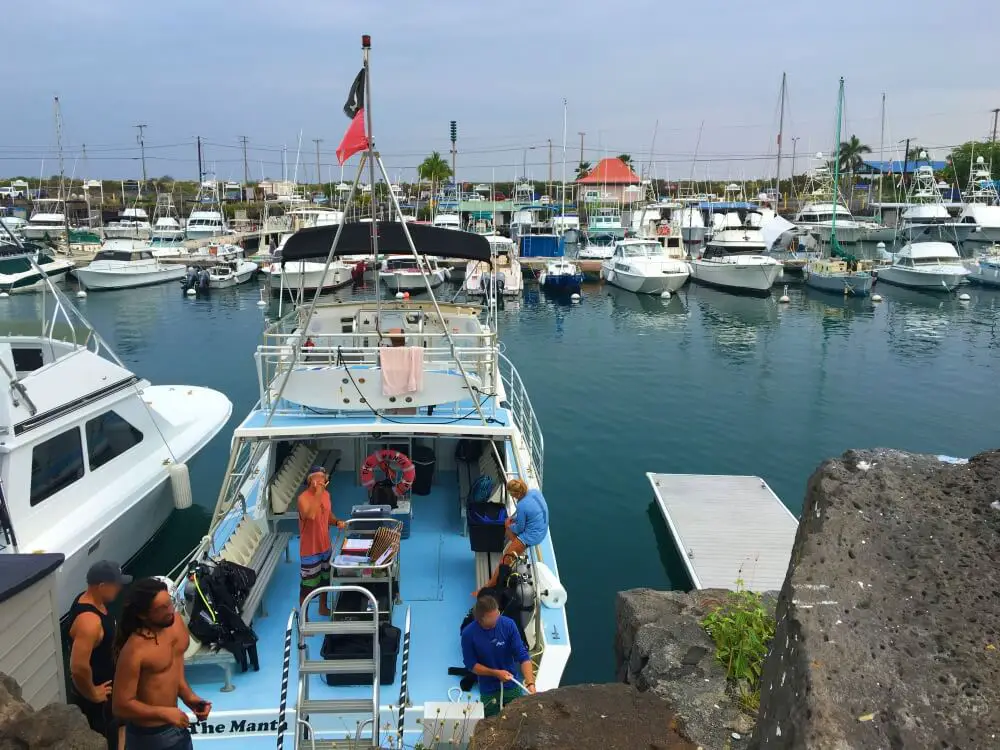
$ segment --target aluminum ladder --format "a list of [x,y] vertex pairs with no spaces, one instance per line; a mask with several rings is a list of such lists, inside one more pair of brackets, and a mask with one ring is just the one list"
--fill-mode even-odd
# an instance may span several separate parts
[[[330,750],[340,748],[358,749],[364,747],[362,733],[367,725],[371,725],[370,747],[379,748],[380,671],[379,612],[377,598],[367,588],[357,585],[332,585],[318,588],[307,595],[298,612],[298,640],[299,662],[295,741],[295,747],[311,750]],[[308,606],[319,595],[326,594],[331,597],[342,592],[356,592],[364,594],[370,603],[371,620],[347,621],[309,620]],[[372,658],[335,660],[309,659],[307,639],[318,636],[321,642],[326,635],[372,634]],[[309,682],[311,676],[327,674],[369,674],[372,679],[372,693],[370,698],[356,699],[314,699],[310,697]],[[310,718],[319,715],[359,716],[355,737],[319,738]],[[332,730],[323,727],[318,733],[329,734]]]

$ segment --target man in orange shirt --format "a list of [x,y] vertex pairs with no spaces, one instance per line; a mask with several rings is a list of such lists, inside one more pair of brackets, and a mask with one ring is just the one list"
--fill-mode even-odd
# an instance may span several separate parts
[[[329,531],[331,525],[343,530],[345,524],[333,515],[330,496],[326,488],[330,482],[323,467],[313,467],[307,478],[307,487],[298,498],[298,507],[300,538],[300,605],[310,592],[330,582],[332,546]],[[326,593],[320,595],[319,612],[321,616],[330,616],[330,609]]]

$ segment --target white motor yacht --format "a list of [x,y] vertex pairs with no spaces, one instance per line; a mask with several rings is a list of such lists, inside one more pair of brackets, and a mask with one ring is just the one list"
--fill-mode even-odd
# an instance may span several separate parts
[[[945,204],[941,192],[942,186],[936,181],[932,167],[926,164],[916,168],[913,174],[911,189],[907,197],[907,205],[900,214],[898,230],[899,236],[914,243],[933,242],[955,243],[959,241],[959,235],[962,225],[952,217]],[[926,154],[921,151],[921,158],[926,158]]]
[[445,212],[437,214],[433,220],[432,225],[436,227],[454,230],[462,230],[462,225],[460,217],[457,213]]
[[65,201],[59,197],[55,199],[39,199],[34,202],[32,213],[29,218],[28,223],[23,230],[24,237],[29,240],[64,240],[66,236],[66,226]]
[[152,220],[151,243],[152,247],[176,247],[182,244],[185,239],[185,232],[180,219],[179,214],[170,194],[158,194]]
[[229,288],[246,282],[251,279],[258,268],[258,264],[242,259],[221,262],[209,268],[209,286],[213,289]]
[[427,288],[422,276],[426,275],[431,288],[435,288],[443,284],[447,277],[447,271],[438,265],[437,258],[432,256],[421,256],[422,270],[412,256],[389,256],[382,262],[379,272],[379,281],[391,292],[418,292]]
[[966,202],[958,218],[959,225],[957,229],[959,242],[992,243],[1000,243],[1000,198],[990,169],[980,155],[976,160],[975,167],[970,178],[969,185],[964,197]]
[[228,227],[219,199],[217,183],[213,180],[206,180],[201,183],[195,205],[190,214],[185,227],[185,235],[188,240],[203,239],[218,237],[231,233]]
[[81,285],[88,290],[104,290],[129,288],[159,284],[183,278],[187,269],[184,264],[163,263],[153,255],[153,251],[148,245],[130,240],[109,240],[103,244],[101,249],[88,266],[76,269],[74,273]]
[[952,291],[970,275],[970,270],[966,268],[954,246],[947,242],[933,241],[907,243],[894,258],[892,265],[878,269],[878,281],[925,291]]
[[9,244],[4,242],[5,236],[0,233],[0,293],[13,293],[34,291],[45,285],[44,275],[54,282],[62,281],[74,267],[74,263],[67,259],[54,256],[51,252],[31,243]]
[[602,263],[600,274],[602,279],[613,285],[638,294],[661,294],[665,292],[673,292],[682,287],[690,276],[690,266],[683,260],[669,256],[665,247],[656,241],[648,239],[628,239],[615,242],[613,256]]
[[488,263],[481,261],[470,261],[465,265],[464,288],[468,296],[484,296],[490,293],[491,285],[495,284],[497,289],[505,296],[512,297],[520,296],[523,290],[523,282],[522,269],[517,256],[517,246],[512,240],[497,234],[484,235],[490,244],[492,262]]
[[766,295],[770,293],[771,287],[782,272],[782,262],[770,256],[760,254],[751,250],[730,250],[710,245],[702,257],[693,259],[690,263],[692,280],[731,291]]
[[117,221],[107,224],[104,228],[104,238],[109,239],[132,239],[149,240],[152,236],[152,226],[147,213],[143,208],[137,207],[123,209]]
[[0,460],[0,553],[58,552],[66,556],[56,578],[57,612],[66,614],[75,596],[86,587],[86,572],[95,561],[107,559],[126,564],[150,541],[177,505],[185,507],[192,501],[187,465],[219,431],[231,415],[232,404],[221,392],[190,385],[152,385],[129,370],[86,323],[70,319],[79,317],[71,302],[63,297],[44,330],[50,335],[38,335],[38,321],[16,321],[6,317],[0,327],[0,363],[12,382],[0,392],[0,434],[4,434]]

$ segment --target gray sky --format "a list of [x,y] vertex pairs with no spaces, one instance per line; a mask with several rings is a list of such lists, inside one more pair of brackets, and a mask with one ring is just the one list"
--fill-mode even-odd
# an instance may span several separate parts
[[641,0],[546,2],[464,0],[294,0],[171,0],[165,3],[116,0],[37,0],[4,6],[4,125],[0,133],[0,175],[33,174],[58,172],[52,98],[61,97],[67,175],[110,178],[140,176],[134,123],[145,122],[149,176],[197,177],[194,136],[204,137],[206,162],[222,180],[244,176],[239,136],[248,136],[251,179],[281,176],[281,146],[285,144],[290,177],[302,131],[300,178],[315,179],[315,138],[322,138],[323,179],[328,179],[335,149],[348,123],[340,108],[360,64],[360,34],[372,34],[373,107],[376,140],[392,178],[414,179],[414,168],[430,150],[448,151],[448,120],[459,122],[459,177],[474,180],[510,180],[526,161],[529,176],[543,181],[548,175],[548,138],[552,141],[555,180],[562,174],[563,98],[568,110],[567,172],[571,177],[584,131],[587,161],[624,152],[647,164],[656,127],[654,177],[689,177],[700,125],[704,121],[696,177],[737,178],[773,174],[781,72],[788,72],[785,154],[797,135],[797,172],[805,169],[804,155],[833,146],[837,77],[846,78],[846,128],[878,151],[881,92],[887,95],[886,146],[911,136],[943,159],[949,145],[988,135],[1000,96],[995,54],[1000,5],[996,0],[933,2],[775,0],[769,3],[704,0],[694,3]]

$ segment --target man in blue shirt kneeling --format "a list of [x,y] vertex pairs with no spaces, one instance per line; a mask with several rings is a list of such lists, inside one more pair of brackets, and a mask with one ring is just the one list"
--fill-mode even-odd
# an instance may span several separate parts
[[463,629],[461,636],[464,662],[466,669],[478,676],[480,695],[486,717],[498,715],[503,707],[514,699],[524,695],[524,691],[514,682],[514,672],[519,663],[525,686],[532,695],[536,692],[532,663],[527,649],[520,636],[516,623],[511,619],[500,614],[498,602],[492,595],[482,595],[477,599],[473,612],[475,620]]

